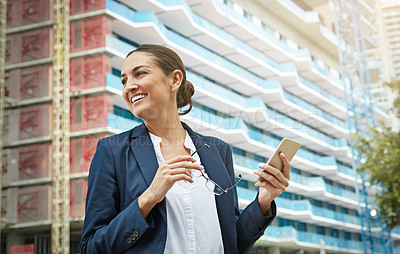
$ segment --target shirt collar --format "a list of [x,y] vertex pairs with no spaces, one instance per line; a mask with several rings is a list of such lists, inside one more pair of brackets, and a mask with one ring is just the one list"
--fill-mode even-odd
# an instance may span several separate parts
[[[184,147],[190,150],[190,154],[191,154],[196,151],[196,149],[192,140],[190,136],[186,130],[185,133]],[[149,133],[150,137],[153,143],[154,144],[158,145],[162,142],[162,138],[157,136],[154,134],[150,132]]]

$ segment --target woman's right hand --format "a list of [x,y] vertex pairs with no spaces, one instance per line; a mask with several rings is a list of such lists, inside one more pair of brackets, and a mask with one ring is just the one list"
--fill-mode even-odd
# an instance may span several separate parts
[[193,183],[191,175],[192,170],[202,170],[203,166],[193,162],[197,161],[193,157],[189,155],[183,156],[178,156],[171,159],[167,161],[160,163],[159,167],[153,180],[149,187],[139,196],[138,201],[139,208],[144,218],[146,219],[148,214],[155,205],[163,200],[167,193],[177,181],[183,180],[188,182]]

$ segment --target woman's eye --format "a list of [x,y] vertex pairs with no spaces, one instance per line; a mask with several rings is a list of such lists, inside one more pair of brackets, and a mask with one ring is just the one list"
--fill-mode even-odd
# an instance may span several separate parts
[[147,73],[143,71],[138,71],[135,76],[138,77],[143,75]]
[[121,82],[124,87],[127,82],[127,79],[123,79]]

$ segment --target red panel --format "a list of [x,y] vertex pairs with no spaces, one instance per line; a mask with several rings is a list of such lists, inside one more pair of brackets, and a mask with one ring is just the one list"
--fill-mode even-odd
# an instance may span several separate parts
[[20,41],[20,37],[18,34],[14,34],[6,37],[6,53],[5,51],[6,57],[6,63],[8,64],[12,64],[18,62],[20,57],[19,47]]
[[100,95],[92,96],[84,98],[83,103],[83,115],[85,120],[87,124],[86,128],[89,129],[102,127],[106,127],[107,123],[107,111],[113,104],[112,98],[110,96],[103,94]]
[[41,145],[37,145],[22,147],[18,149],[18,170],[19,174],[17,180],[26,180],[38,178],[47,177],[50,175],[50,144],[43,144]]
[[111,60],[108,56],[104,55],[98,55],[84,58],[77,58],[72,60],[70,65],[71,69],[70,76],[71,91],[78,91],[91,88],[97,87],[101,87],[105,86],[105,77],[107,72],[110,73],[111,71]]
[[82,90],[83,76],[83,65],[84,67],[83,60],[85,58],[75,58],[70,61],[70,91],[73,92]]
[[21,188],[17,188],[17,219],[18,223],[29,222],[34,222],[49,219],[49,209],[50,201],[49,197],[50,193],[50,185],[40,186]]
[[51,44],[50,40],[52,32],[52,29],[48,28],[45,28],[17,34],[12,34],[7,36],[6,45],[6,62],[11,64],[16,63],[46,58],[51,56],[50,44]]
[[100,94],[71,101],[71,110],[70,108],[71,116],[71,131],[77,131],[91,129],[95,128],[106,127],[107,121],[107,112],[113,112],[113,100],[111,96],[104,94]]
[[7,72],[5,74],[5,85],[4,89],[5,97],[10,97],[10,74],[11,73]]
[[85,206],[87,190],[87,180],[81,179],[77,179],[79,180],[72,180],[70,184],[70,216],[73,217],[83,217],[85,213]]
[[84,138],[76,139],[71,140],[70,147],[70,173],[85,172],[89,171],[90,164],[96,150],[97,142],[102,138],[107,136],[104,135],[99,135],[95,136],[88,136]]
[[50,7],[50,1],[48,0],[23,0],[21,4],[21,8],[22,8],[21,12],[22,16],[21,25],[25,25],[45,21],[50,19],[50,13],[52,9]]
[[84,79],[85,89],[90,88],[102,86],[105,86],[106,74],[111,72],[111,59],[105,55],[98,55],[93,57],[87,58],[85,58],[84,71]]
[[38,98],[42,97],[49,96],[49,91],[51,88],[50,86],[51,84],[49,76],[50,76],[50,66],[41,66],[37,67],[23,69],[20,72],[20,83],[19,81],[20,98],[21,100],[28,99]]
[[36,106],[32,106],[27,108],[21,108],[19,112],[19,139],[35,138],[49,135],[49,128],[50,124],[49,121],[50,109],[50,105],[40,105]]
[[22,62],[40,59],[50,57],[50,38],[51,28],[46,28],[44,29],[36,30],[28,32],[21,34],[21,60]]
[[5,110],[4,113],[4,121],[3,126],[0,126],[1,127],[3,128],[3,138],[4,142],[9,142],[10,136],[10,118],[9,114],[10,114],[9,110]]
[[76,14],[92,11],[101,9],[105,9],[104,0],[71,0],[70,3],[70,7],[71,15]]
[[17,1],[7,1],[7,28],[15,27],[19,25],[18,5],[20,3]]
[[45,97],[49,96],[52,87],[51,74],[51,66],[38,66],[29,68],[17,69],[6,72],[5,86],[6,90],[6,96],[19,100],[31,99],[36,98]]
[[105,46],[105,34],[111,34],[111,21],[109,18],[101,16],[103,17],[98,17],[84,20],[71,23],[70,38],[70,47],[72,52],[97,48]]
[[22,245],[19,245],[10,247],[10,254],[34,254],[34,244],[26,244]]
[[7,153],[3,153],[2,158],[1,173],[4,177],[8,172],[8,155]]
[[7,6],[7,27],[9,28],[26,25],[32,24],[49,20],[51,19],[51,12],[52,0],[14,0],[12,1],[8,1]]

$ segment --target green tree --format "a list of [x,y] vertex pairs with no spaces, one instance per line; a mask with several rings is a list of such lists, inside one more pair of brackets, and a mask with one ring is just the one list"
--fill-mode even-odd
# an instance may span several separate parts
[[[380,211],[388,226],[392,228],[400,225],[400,132],[396,132],[381,121],[377,126],[370,127],[365,136],[358,134],[354,135],[354,147],[358,152],[360,156],[365,162],[361,164],[358,170],[361,172],[367,172],[370,177],[370,182],[382,188],[374,196]],[[400,118],[400,81],[394,80],[387,84],[397,96],[392,109],[396,116]]]
[[400,119],[400,80],[392,79],[391,82],[387,82],[383,84],[393,89],[392,90],[394,94],[395,93],[397,96],[394,101],[393,104],[393,108],[391,109],[394,113],[396,116],[396,117]]

